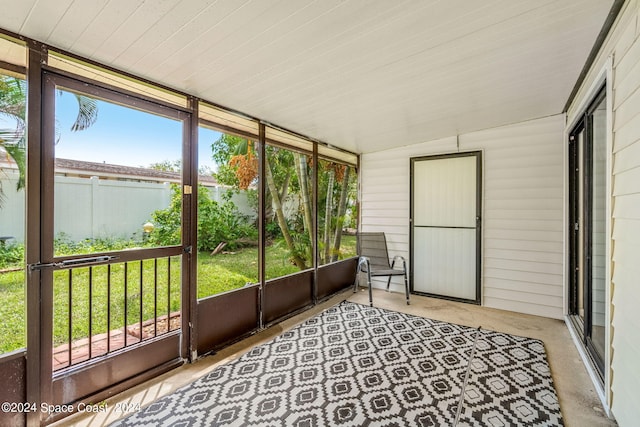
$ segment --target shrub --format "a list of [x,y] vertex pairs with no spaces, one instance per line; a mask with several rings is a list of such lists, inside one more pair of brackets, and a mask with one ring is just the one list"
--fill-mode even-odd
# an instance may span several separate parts
[[257,230],[249,221],[248,217],[240,213],[234,203],[230,201],[219,203],[208,198],[198,203],[198,250],[213,250],[220,242],[226,242],[230,249],[234,249],[244,243],[243,240],[247,242],[257,241]]
[[[250,221],[248,217],[240,213],[234,203],[228,200],[221,204],[211,199],[208,188],[199,185],[198,194],[198,250],[213,250],[220,242],[226,242],[228,248],[234,249],[246,242],[251,242],[257,240],[257,230]],[[178,186],[172,186],[172,200],[170,206],[166,209],[155,211],[152,215],[152,221],[155,227],[149,238],[150,242],[159,246],[176,245],[180,243],[181,206],[181,195]]]
[[154,225],[154,229],[150,234],[148,242],[156,246],[168,246],[180,244],[181,240],[181,196],[179,188],[176,184],[172,184],[171,187],[172,194],[170,206],[167,208],[153,212],[151,221]]
[[4,243],[6,244],[0,245],[0,268],[14,267],[21,266],[24,261],[24,245],[12,243],[13,244],[8,244]]
[[78,241],[73,241],[66,233],[62,232],[57,234],[54,240],[54,246],[56,255],[86,254],[100,252],[117,251],[137,247],[142,243],[132,238],[116,238],[112,237],[94,238],[88,238]]
[[272,240],[279,239],[277,238],[282,238],[282,232],[278,224],[275,220],[272,219],[265,223],[265,231],[267,238],[267,239]]

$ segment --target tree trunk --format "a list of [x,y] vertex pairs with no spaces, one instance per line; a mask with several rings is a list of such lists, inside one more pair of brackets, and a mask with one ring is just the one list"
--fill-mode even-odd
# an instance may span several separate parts
[[281,203],[285,201],[288,191],[289,184],[291,177],[291,172],[287,170],[285,177],[280,190],[278,191],[278,195],[280,199]]
[[312,215],[311,198],[309,192],[309,186],[307,176],[307,172],[306,157],[298,153],[294,153],[295,158],[296,170],[302,195],[302,201],[304,213],[304,222],[305,228],[310,238],[311,243],[314,240],[312,234],[313,230],[312,223],[313,225]]
[[350,167],[346,167],[345,173],[343,179],[338,209],[333,249],[331,255],[331,262],[334,262],[338,260],[338,256],[341,243],[342,231],[342,227],[344,222],[344,218],[346,211],[346,206],[349,184],[349,179]]
[[330,256],[331,244],[330,240],[331,224],[331,214],[333,206],[333,188],[335,177],[335,172],[332,168],[328,172],[327,191],[325,209],[325,219],[323,239],[324,247],[324,251],[323,262],[326,263],[330,260]]
[[282,205],[280,196],[273,177],[270,165],[267,158],[265,162],[265,173],[267,185],[271,194],[277,221],[290,252],[294,263],[301,270],[306,269],[306,265],[303,259],[295,253],[294,243],[288,228]]

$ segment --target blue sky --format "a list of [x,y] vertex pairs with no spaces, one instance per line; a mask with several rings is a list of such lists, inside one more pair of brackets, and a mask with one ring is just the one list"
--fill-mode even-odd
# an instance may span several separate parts
[[[69,131],[79,110],[74,96],[64,91],[61,95],[56,95],[56,115],[58,130],[58,141],[55,148],[56,157],[129,166],[140,166],[144,167],[167,160],[173,161],[181,159],[182,149],[182,122],[102,101],[98,101],[98,119],[92,126],[84,130],[75,132]],[[215,171],[215,165],[211,158],[211,143],[219,138],[221,133],[200,127],[199,138],[199,166],[207,166]]]

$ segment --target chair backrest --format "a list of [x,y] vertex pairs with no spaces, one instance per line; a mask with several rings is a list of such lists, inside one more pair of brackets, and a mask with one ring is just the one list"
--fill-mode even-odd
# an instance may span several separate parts
[[357,248],[359,256],[364,256],[369,258],[372,270],[381,269],[389,269],[390,267],[389,259],[385,235],[383,232],[362,232],[357,234]]

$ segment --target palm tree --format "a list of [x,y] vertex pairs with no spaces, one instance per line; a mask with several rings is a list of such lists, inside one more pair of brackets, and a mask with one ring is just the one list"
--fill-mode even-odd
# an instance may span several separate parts
[[[0,115],[16,122],[15,129],[0,129],[0,154],[13,161],[17,166],[19,173],[16,192],[25,186],[26,162],[26,94],[27,84],[25,80],[0,74]],[[97,119],[97,100],[82,95],[74,94],[78,104],[78,114],[71,127],[71,131],[79,131],[90,127]],[[3,193],[2,183],[0,180],[0,197]],[[0,208],[3,202],[0,198]]]
[[[0,114],[5,117],[15,120],[16,125],[14,129],[0,129],[0,154],[16,163],[19,171],[19,176],[16,191],[24,187],[26,166],[25,139],[26,95],[26,81],[11,77],[0,75]],[[4,195],[3,194],[2,182],[0,180],[0,196]],[[0,197],[0,207],[2,206],[2,200]]]

